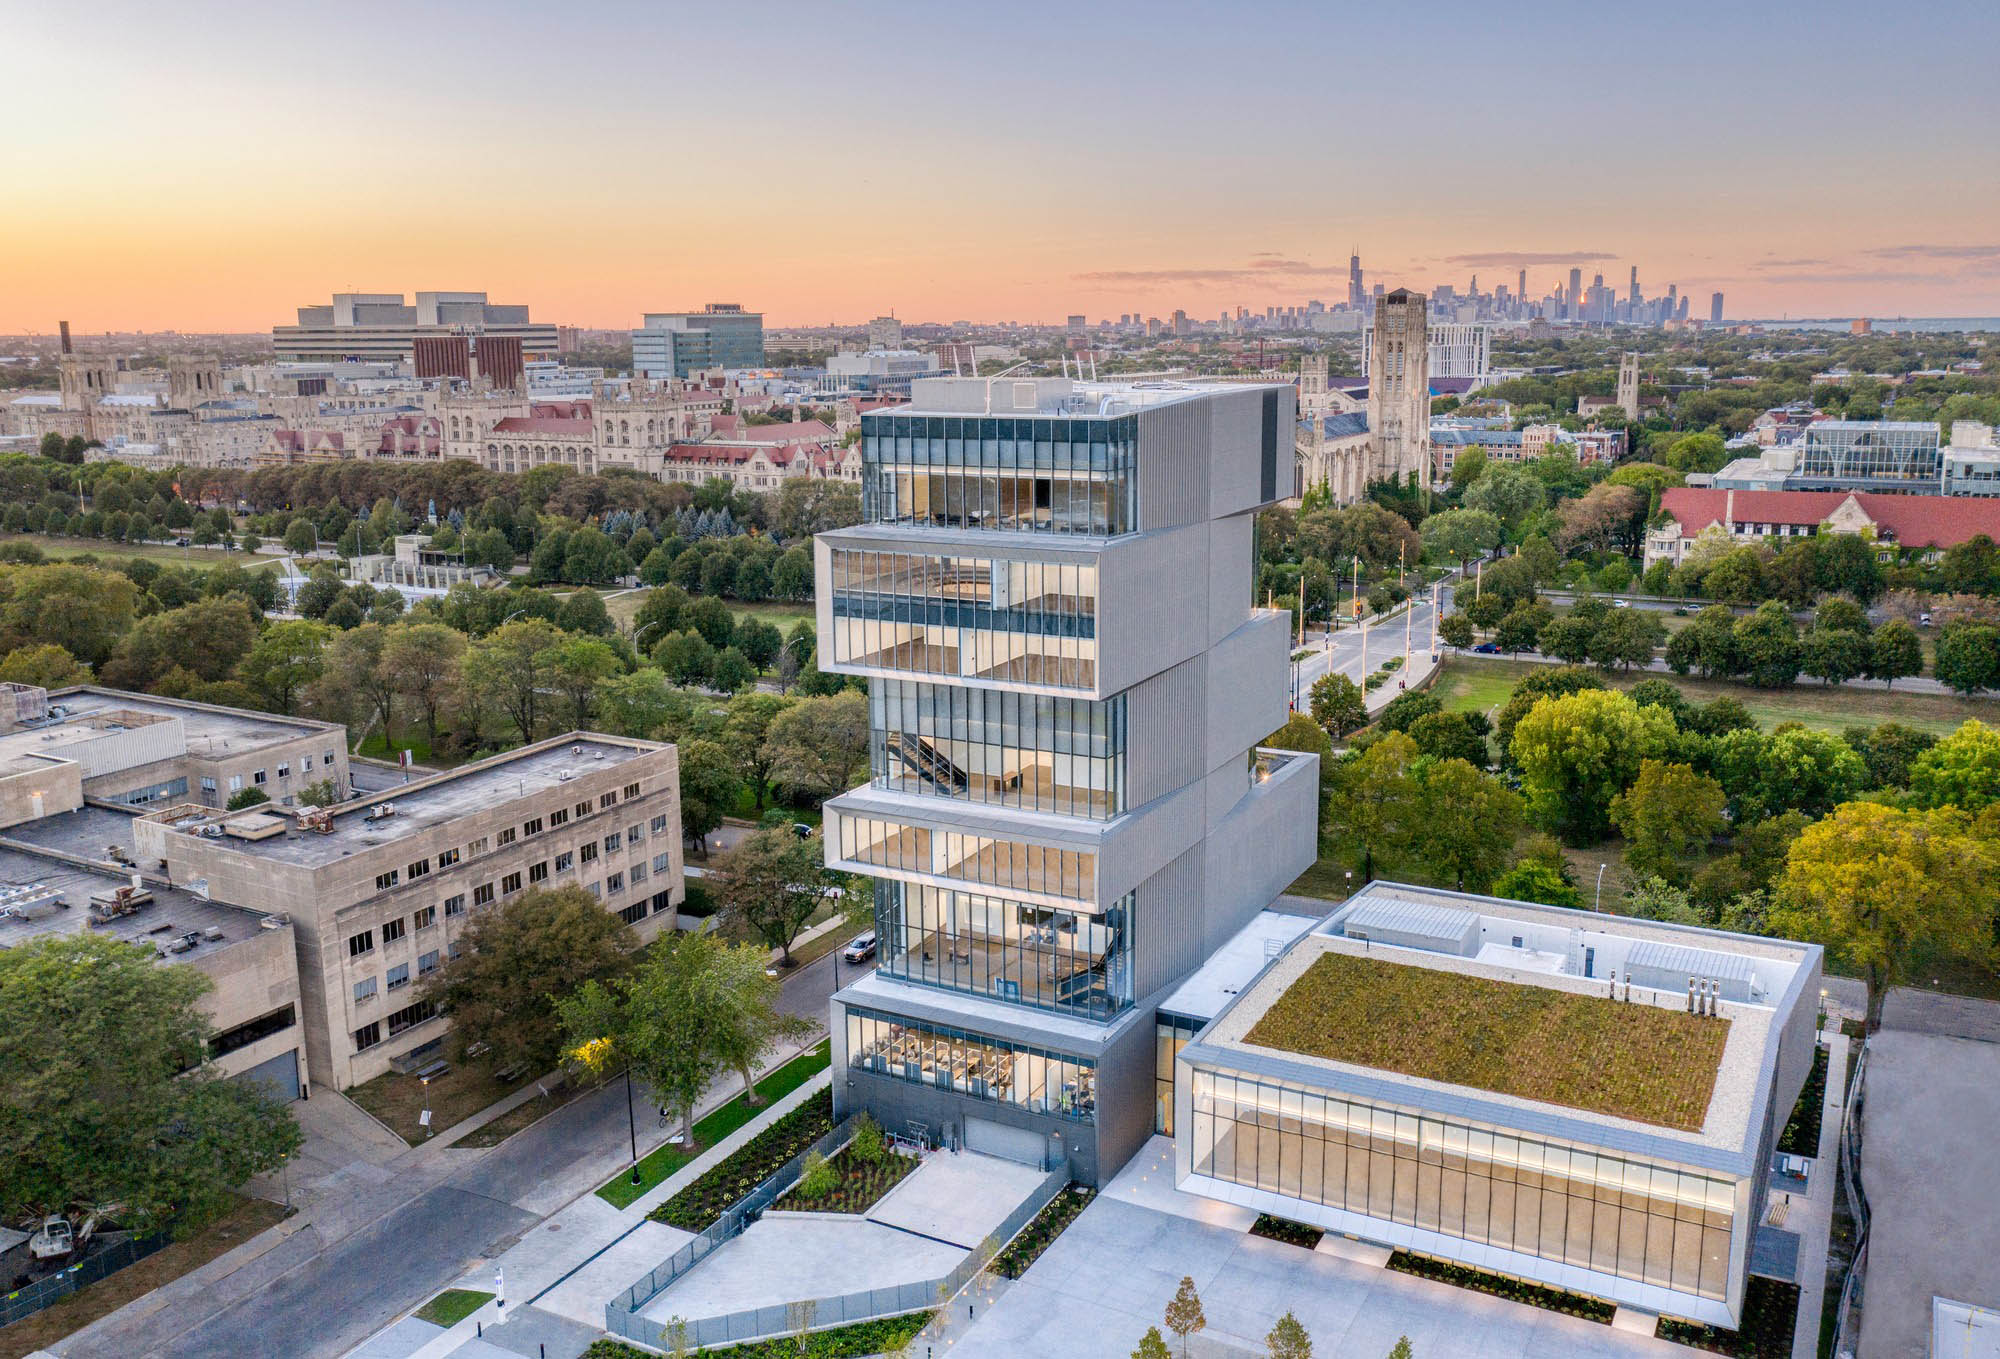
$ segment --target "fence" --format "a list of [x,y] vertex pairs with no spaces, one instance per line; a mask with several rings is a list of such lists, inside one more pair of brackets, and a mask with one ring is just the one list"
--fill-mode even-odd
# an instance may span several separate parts
[[[638,1309],[660,1290],[634,1300],[637,1293],[675,1261],[670,1261],[607,1307],[607,1331],[670,1352],[677,1342],[683,1347],[698,1348],[798,1333],[934,1308],[954,1295],[985,1267],[991,1257],[983,1246],[971,1252],[945,1277],[835,1296],[745,1310],[696,1320],[663,1323],[638,1315]],[[988,1240],[1004,1246],[1070,1184],[1067,1165],[1052,1170],[1029,1196],[1002,1221]],[[804,1156],[745,1198],[744,1205],[790,1171],[792,1179],[762,1200],[765,1207],[796,1179]],[[669,1281],[722,1243],[718,1241],[695,1254]],[[850,1120],[823,1142],[844,1137],[854,1120]],[[692,1252],[701,1244],[699,1238],[675,1257]],[[743,1230],[739,1224],[729,1235]]]
[[5,1326],[47,1308],[63,1298],[164,1248],[172,1239],[168,1232],[137,1238],[127,1236],[110,1242],[97,1252],[24,1288],[0,1296],[0,1326]]

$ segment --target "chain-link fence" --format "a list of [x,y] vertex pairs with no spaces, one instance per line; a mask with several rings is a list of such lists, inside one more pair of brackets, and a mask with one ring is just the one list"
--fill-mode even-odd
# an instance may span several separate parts
[[122,1234],[86,1257],[21,1289],[0,1296],[0,1327],[25,1318],[161,1249],[172,1241],[171,1234],[160,1233],[136,1238]]

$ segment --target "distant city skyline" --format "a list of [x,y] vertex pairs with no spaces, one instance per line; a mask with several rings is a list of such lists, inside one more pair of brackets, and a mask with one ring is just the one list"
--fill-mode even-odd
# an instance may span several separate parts
[[[1239,18],[1173,0],[979,10],[888,2],[831,27],[821,7],[781,1],[746,10],[605,3],[559,12],[521,0],[411,7],[360,0],[309,32],[204,0],[168,9],[115,1],[88,10],[22,9],[8,24],[18,123],[0,146],[0,173],[23,207],[0,221],[0,331],[260,330],[333,291],[476,287],[532,306],[537,320],[624,330],[648,312],[728,299],[764,309],[772,328],[868,319],[1062,322],[1062,318],[1345,301],[1348,251],[1358,245],[1370,285],[1512,284],[1522,266],[1537,297],[1575,266],[1622,292],[1633,263],[1648,294],[1727,295],[1729,316],[2000,315],[2000,165],[1978,128],[2000,124],[2000,92],[1983,68],[2000,35],[2000,9],[1951,0],[1899,12],[1896,43],[1865,43],[1880,10],[1841,0],[1785,25],[1752,6],[1695,3],[1647,12],[1563,2],[1506,11],[1449,2],[1398,13],[1275,2]],[[1854,89],[1896,90],[1857,117]]]

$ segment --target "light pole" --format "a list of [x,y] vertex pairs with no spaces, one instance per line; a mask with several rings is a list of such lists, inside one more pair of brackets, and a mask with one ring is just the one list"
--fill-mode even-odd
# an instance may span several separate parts
[[636,1121],[631,1066],[629,1058],[625,1071],[628,1101],[628,1127],[630,1132],[632,1161],[631,1182],[635,1187],[641,1182],[641,1175],[636,1140]]
[[1601,898],[1603,877],[1608,864],[1600,863],[1596,881],[1595,900],[1594,909],[1601,911]]

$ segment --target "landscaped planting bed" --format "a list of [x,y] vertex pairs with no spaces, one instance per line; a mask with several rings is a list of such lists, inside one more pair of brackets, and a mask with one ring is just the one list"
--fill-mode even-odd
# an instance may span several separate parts
[[1816,1045],[1813,1064],[1796,1105],[1776,1146],[1780,1153],[1806,1157],[1817,1157],[1820,1138],[1828,1071],[1829,1049]]
[[1338,952],[1325,952],[1257,1019],[1245,1042],[1694,1132],[1703,1126],[1731,1021],[1647,1005]]
[[832,1090],[821,1091],[773,1123],[700,1178],[648,1215],[651,1219],[697,1234],[715,1223],[725,1211],[833,1128]]
[[1796,1286],[1752,1275],[1746,1282],[1741,1327],[1733,1331],[1662,1317],[1656,1331],[1658,1338],[1740,1359],[1787,1359],[1792,1353],[1800,1291]]
[[[861,1356],[895,1353],[921,1333],[933,1315],[926,1311],[816,1331],[801,1338],[789,1336],[719,1348],[707,1348],[697,1352],[715,1359],[857,1359]],[[652,1352],[606,1338],[598,1340],[585,1351],[581,1359],[657,1359]]]
[[1059,1194],[1021,1230],[1016,1237],[994,1257],[991,1269],[1007,1279],[1018,1279],[1097,1195],[1095,1189],[1073,1185]]
[[1260,1214],[1249,1230],[1250,1234],[1292,1245],[1299,1246],[1309,1250],[1316,1247],[1324,1234],[1322,1229],[1268,1214]]
[[864,1213],[919,1166],[919,1160],[882,1145],[872,1159],[852,1141],[824,1162],[825,1185],[816,1185],[811,1167],[797,1185],[772,1205],[779,1210],[851,1214]]
[[1465,1267],[1404,1251],[1396,1251],[1389,1259],[1388,1268],[1607,1325],[1611,1323],[1615,1308],[1613,1304],[1597,1299]]

